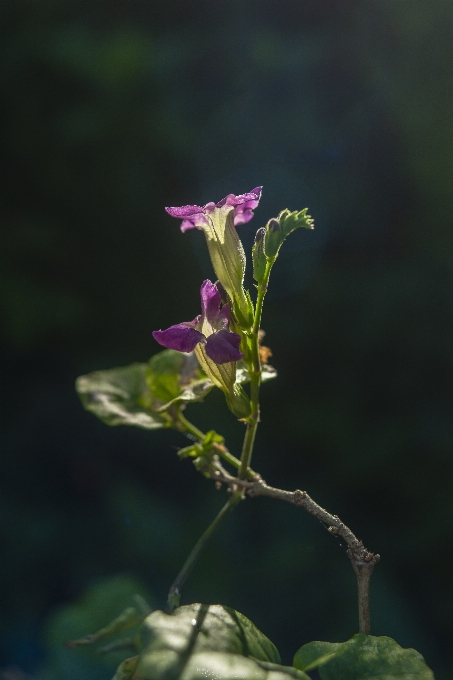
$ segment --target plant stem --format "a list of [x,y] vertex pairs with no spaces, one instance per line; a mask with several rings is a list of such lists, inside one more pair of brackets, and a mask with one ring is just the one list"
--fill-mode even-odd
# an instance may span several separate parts
[[[213,442],[212,447],[220,457],[237,469],[240,469],[241,461],[232,454],[222,443]],[[182,427],[181,429],[188,432],[201,441],[203,441],[207,435],[200,430],[183,416],[182,412],[178,412],[178,421]],[[247,473],[247,478],[252,480],[256,478],[257,474],[248,466]]]
[[214,520],[209,526],[198,540],[184,564],[181,570],[170,588],[168,596],[168,608],[171,613],[179,604],[180,593],[183,586],[199,557],[205,545],[227,515],[238,503],[241,499],[241,493],[235,492],[230,498],[220,511]]
[[359,632],[370,635],[370,611],[369,588],[371,575],[374,567],[380,559],[379,555],[368,551],[363,544],[343,522],[336,515],[332,515],[318,504],[304,491],[297,490],[293,492],[286,491],[268,486],[263,480],[259,479],[252,484],[248,484],[247,494],[253,497],[260,496],[268,496],[289,502],[297,506],[305,508],[308,512],[327,525],[330,533],[341,536],[348,546],[347,554],[357,578],[358,592]]
[[[253,325],[249,336],[251,344],[251,361],[249,366],[250,382],[250,396],[251,414],[248,419],[240,461],[230,454],[221,444],[213,445],[219,455],[238,468],[238,479],[242,481],[257,476],[250,468],[250,463],[257,429],[259,421],[259,390],[261,378],[261,365],[259,351],[259,333],[264,299],[267,289],[271,269],[274,261],[268,261],[263,279],[258,288],[258,292]],[[170,589],[168,597],[168,605],[170,612],[179,605],[180,591],[190,573],[206,543],[226,516],[237,504],[243,496],[244,488],[236,488],[231,497],[197,542]],[[178,423],[183,429],[202,441],[206,438],[204,433],[186,419],[179,410],[177,415]]]
[[270,273],[274,260],[267,263],[262,282],[258,286],[258,291],[255,311],[254,322],[249,336],[251,345],[251,361],[249,366],[250,382],[250,397],[251,413],[248,419],[246,432],[241,455],[241,464],[239,469],[238,478],[241,480],[245,480],[247,476],[247,471],[250,465],[256,433],[258,426],[260,416],[259,403],[259,393],[261,378],[261,364],[259,352],[259,333],[264,299],[267,289]]
[[354,560],[350,557],[352,565],[357,578],[358,592],[358,605],[359,627],[359,632],[370,636],[370,599],[369,594],[370,580],[375,562],[359,562]]
[[194,436],[202,441],[204,440],[206,435],[193,424],[187,420],[180,410],[179,410],[177,414],[177,422],[181,424],[183,427],[182,429],[188,432]]

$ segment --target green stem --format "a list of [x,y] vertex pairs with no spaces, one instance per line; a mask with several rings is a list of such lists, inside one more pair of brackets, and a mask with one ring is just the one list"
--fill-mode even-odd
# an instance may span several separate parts
[[181,411],[178,411],[177,417],[177,421],[183,426],[183,429],[202,441],[205,439],[206,435],[193,424],[185,418]]
[[[217,443],[213,443],[212,447],[213,447],[218,455],[237,469],[239,469],[241,465],[241,461],[232,454],[221,444]],[[182,426],[183,430],[187,431],[201,441],[205,439],[206,435],[183,416],[182,412],[178,412],[178,421]],[[251,468],[248,468],[247,473],[247,477],[250,479],[254,479],[257,475]]]
[[241,493],[236,492],[230,498],[213,521],[198,540],[171,587],[168,596],[168,608],[171,613],[175,607],[179,606],[180,593],[183,586],[199,557],[205,545],[231,510],[237,505],[241,498]]
[[[248,477],[255,478],[255,473],[249,468],[257,429],[259,421],[259,391],[261,379],[261,365],[259,351],[259,333],[264,299],[267,289],[270,273],[274,260],[270,260],[267,264],[262,281],[259,285],[253,325],[249,335],[251,350],[251,358],[249,366],[250,382],[250,396],[251,414],[248,419],[240,461],[226,451],[222,445],[218,444],[214,446],[219,455],[238,468],[238,478],[243,481]],[[168,597],[168,607],[171,613],[179,605],[180,591],[197,561],[204,546],[230,511],[236,506],[243,496],[243,489],[237,489],[197,542],[172,585]],[[180,427],[202,441],[206,438],[204,433],[186,419],[179,408],[177,415],[177,423]]]
[[267,291],[268,284],[271,270],[275,260],[275,258],[268,261],[266,267],[262,282],[258,286],[258,290],[255,314],[254,323],[252,329],[252,333],[257,334],[260,328],[263,304],[265,295]]
[[261,365],[259,351],[259,333],[264,299],[267,289],[270,273],[274,260],[271,260],[267,263],[262,282],[258,286],[258,292],[253,326],[249,336],[251,345],[251,359],[249,367],[250,381],[250,396],[251,414],[248,419],[247,427],[241,455],[241,464],[239,469],[238,478],[242,480],[246,479],[251,460],[256,433],[258,426],[260,414],[259,403],[259,393],[261,378]]

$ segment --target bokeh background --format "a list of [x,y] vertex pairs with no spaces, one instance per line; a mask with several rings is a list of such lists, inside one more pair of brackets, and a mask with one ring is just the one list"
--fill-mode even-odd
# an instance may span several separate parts
[[[420,650],[440,680],[453,675],[452,633],[453,255],[451,192],[453,178],[452,59],[453,6],[450,0],[277,0],[3,0],[1,8],[1,55],[3,189],[1,203],[1,354],[2,384],[0,480],[1,578],[0,668],[4,679],[108,680],[113,674],[108,662],[60,647],[65,635],[84,633],[117,613],[132,592],[142,592],[155,607],[164,607],[167,589],[195,541],[226,498],[175,453],[186,441],[179,434],[107,427],[82,409],[72,385],[79,374],[148,359],[158,348],[150,333],[198,314],[200,280],[213,276],[201,233],[180,234],[178,222],[164,213],[163,206],[208,202],[264,184],[263,199],[253,221],[240,229],[247,248],[257,228],[284,208],[310,208],[317,230],[292,235],[275,268],[263,321],[279,378],[263,387],[262,418],[254,465],[269,483],[289,489],[302,488],[339,516],[382,558],[372,578],[372,632]],[[183,601],[221,602],[245,613],[276,643],[286,664],[300,645],[313,639],[344,640],[356,632],[355,581],[344,547],[304,511],[265,498],[245,501],[218,532],[183,591]],[[233,452],[240,447],[242,428],[225,408],[222,395],[210,395],[204,405],[191,405],[186,414],[201,428],[220,430]]]

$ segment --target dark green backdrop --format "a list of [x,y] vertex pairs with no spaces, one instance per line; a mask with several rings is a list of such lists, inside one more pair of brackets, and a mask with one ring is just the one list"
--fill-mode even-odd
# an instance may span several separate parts
[[[451,33],[453,29],[453,6],[450,1],[338,0],[3,0],[1,7],[2,162],[3,178],[0,244],[2,408],[0,474],[1,580],[0,665],[6,678],[20,678],[19,669],[44,680],[81,678],[79,652],[62,658],[53,631],[61,608],[78,601],[93,584],[120,574],[137,580],[157,607],[163,607],[168,587],[194,542],[225,499],[174,452],[187,442],[175,433],[110,429],[82,410],[72,385],[78,374],[146,359],[158,349],[150,332],[196,315],[200,281],[212,275],[201,233],[182,234],[163,206],[203,203],[264,184],[263,199],[253,221],[240,229],[248,247],[257,228],[283,208],[311,210],[317,230],[292,235],[276,265],[263,321],[280,379],[263,387],[262,419],[254,465],[272,485],[303,489],[350,525],[382,559],[372,579],[372,632],[418,648],[441,680],[453,673],[452,634],[453,255],[451,196],[453,156]],[[183,601],[222,602],[247,614],[278,645],[286,664],[300,645],[312,639],[345,640],[356,631],[355,584],[345,550],[318,522],[301,511],[265,498],[245,501],[218,534],[185,588]],[[190,406],[190,416],[201,427],[219,429],[236,451],[243,431],[224,407],[221,395],[210,396],[205,405]],[[109,679],[112,669],[95,666],[90,678]]]

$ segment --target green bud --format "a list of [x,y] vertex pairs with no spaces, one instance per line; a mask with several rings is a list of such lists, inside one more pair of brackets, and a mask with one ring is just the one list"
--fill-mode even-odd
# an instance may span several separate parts
[[227,396],[226,400],[229,408],[237,418],[242,419],[248,418],[251,413],[251,407],[249,398],[239,383],[233,386],[233,392]]
[[274,259],[277,255],[280,247],[283,241],[281,233],[281,229],[279,219],[273,218],[266,224],[266,231],[264,241],[264,248],[266,257],[270,259]]
[[255,240],[252,251],[253,267],[253,275],[255,280],[259,283],[261,283],[264,277],[267,264],[267,259],[264,250],[264,240],[266,232],[266,228],[261,228],[256,232]]

